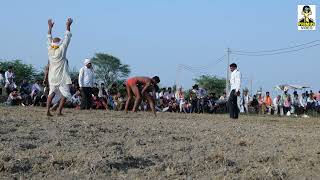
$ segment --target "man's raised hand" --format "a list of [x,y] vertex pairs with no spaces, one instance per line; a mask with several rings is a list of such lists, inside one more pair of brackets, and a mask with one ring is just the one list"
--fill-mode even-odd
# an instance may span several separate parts
[[72,18],[68,18],[67,21],[66,25],[68,26],[72,26],[71,25],[73,21],[73,19]]
[[70,32],[70,27],[73,21],[72,18],[68,18],[66,24],[68,32],[69,30]]
[[50,29],[52,29],[54,25],[54,21],[53,23],[52,19],[49,19],[48,21],[48,25]]

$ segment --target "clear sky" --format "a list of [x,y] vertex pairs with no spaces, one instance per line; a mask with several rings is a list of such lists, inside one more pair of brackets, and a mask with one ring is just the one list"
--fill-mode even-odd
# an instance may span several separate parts
[[[316,31],[297,31],[297,4],[317,4],[317,20],[320,24],[320,5],[314,0],[307,1],[287,0],[250,1],[181,0],[160,0],[156,1],[144,0],[61,0],[30,0],[26,1],[18,0],[2,1],[0,6],[1,38],[0,59],[21,59],[26,63],[32,64],[39,69],[47,63],[46,39],[47,27],[47,19],[52,18],[55,22],[53,35],[62,37],[65,30],[65,20],[70,16],[75,20],[72,29],[73,36],[68,53],[68,57],[71,67],[81,68],[83,59],[94,56],[96,52],[108,53],[121,59],[123,63],[129,64],[132,70],[131,76],[142,75],[148,76],[159,75],[163,86],[173,85],[177,78],[184,88],[188,88],[192,86],[194,78],[201,74],[183,70],[177,72],[177,65],[182,64],[198,67],[207,67],[203,72],[223,77],[226,73],[226,59],[217,64],[216,59],[224,55],[227,47],[236,50],[261,50],[282,48],[319,39],[320,31],[319,25]],[[253,88],[273,89],[275,85],[283,83],[310,85],[316,91],[320,90],[319,73],[320,61],[319,46],[302,51],[288,54],[271,56],[253,57],[231,55],[231,62],[237,63],[244,77],[243,86],[249,87],[249,79],[253,79]]]

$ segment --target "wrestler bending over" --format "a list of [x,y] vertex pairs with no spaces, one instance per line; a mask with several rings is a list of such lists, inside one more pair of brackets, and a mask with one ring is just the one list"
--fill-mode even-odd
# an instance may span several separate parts
[[[135,100],[132,112],[136,112],[139,105],[140,105],[142,98],[146,98],[150,105],[151,109],[155,116],[156,116],[155,105],[154,97],[152,97],[149,93],[151,88],[154,91],[156,85],[160,82],[160,78],[157,76],[152,77],[154,78],[144,77],[135,77],[129,78],[126,82],[127,99],[125,107],[125,111],[127,114],[129,105],[133,97],[133,95],[135,96]],[[140,94],[140,91],[138,86],[142,86],[143,87]]]

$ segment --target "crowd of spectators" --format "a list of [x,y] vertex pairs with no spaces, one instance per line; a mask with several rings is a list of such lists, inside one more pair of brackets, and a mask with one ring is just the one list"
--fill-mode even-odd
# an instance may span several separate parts
[[[308,91],[299,94],[295,90],[291,95],[287,89],[272,99],[269,92],[257,92],[251,97],[248,90],[244,89],[238,99],[238,106],[241,113],[278,115],[283,116],[298,116],[307,117],[310,112],[320,112],[320,91],[316,93]],[[228,109],[228,98],[226,93],[218,95],[210,92],[196,84],[190,90],[183,90],[181,87],[176,90],[171,87],[165,88],[161,88],[154,96],[156,99],[156,110],[160,112],[193,113],[227,113]],[[14,106],[18,105],[25,106],[40,106],[45,107],[47,99],[48,89],[43,86],[42,80],[35,80],[31,83],[25,80],[17,86],[14,80],[15,78],[12,66],[6,72],[0,71],[0,93],[7,96],[5,104],[8,106]],[[90,96],[90,102],[85,109],[94,109],[113,110],[120,111],[124,109],[126,98],[125,92],[120,93],[119,88],[123,84],[114,83],[107,87],[104,83],[99,84],[94,83]],[[82,95],[79,84],[76,78],[70,87],[72,97],[67,100],[65,106],[69,108],[74,108],[81,109]],[[139,108],[140,111],[149,111],[150,107],[146,100],[143,100]],[[52,102],[52,109],[57,108],[61,96],[57,93]]]

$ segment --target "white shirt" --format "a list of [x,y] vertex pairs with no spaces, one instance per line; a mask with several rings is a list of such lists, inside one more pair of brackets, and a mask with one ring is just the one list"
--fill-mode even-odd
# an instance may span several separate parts
[[6,84],[11,84],[12,83],[14,78],[15,78],[15,76],[13,72],[6,71],[5,74],[5,78]]
[[244,94],[243,97],[243,102],[244,100],[243,104],[245,105],[248,105],[251,100],[251,98],[247,93],[246,97]]
[[276,106],[280,105],[278,97],[277,97],[273,99],[273,105]]
[[197,97],[198,98],[204,98],[205,97],[207,93],[205,89],[201,88],[200,88],[196,91],[197,95],[196,93]]
[[76,94],[74,94],[71,99],[71,102],[75,104],[80,105],[81,101],[80,96]]
[[66,57],[67,49],[70,42],[71,38],[72,35],[70,31],[66,31],[64,38],[61,44],[58,49],[55,49],[51,47],[52,37],[51,35],[48,35],[48,48],[49,68],[48,80],[50,86],[58,86],[63,85],[72,84],[71,79],[69,73],[69,69],[68,60]]
[[241,76],[240,71],[237,70],[239,69],[236,69],[231,73],[230,80],[231,91],[234,90],[237,92],[240,90],[241,86]]
[[92,68],[88,68],[85,66],[81,68],[79,72],[79,77],[78,82],[79,80],[79,86],[82,87],[93,87],[94,83],[94,72]]
[[172,98],[174,98],[174,96],[175,96],[173,92],[169,93],[170,92],[165,92],[163,96],[165,96],[163,97],[169,100]]

